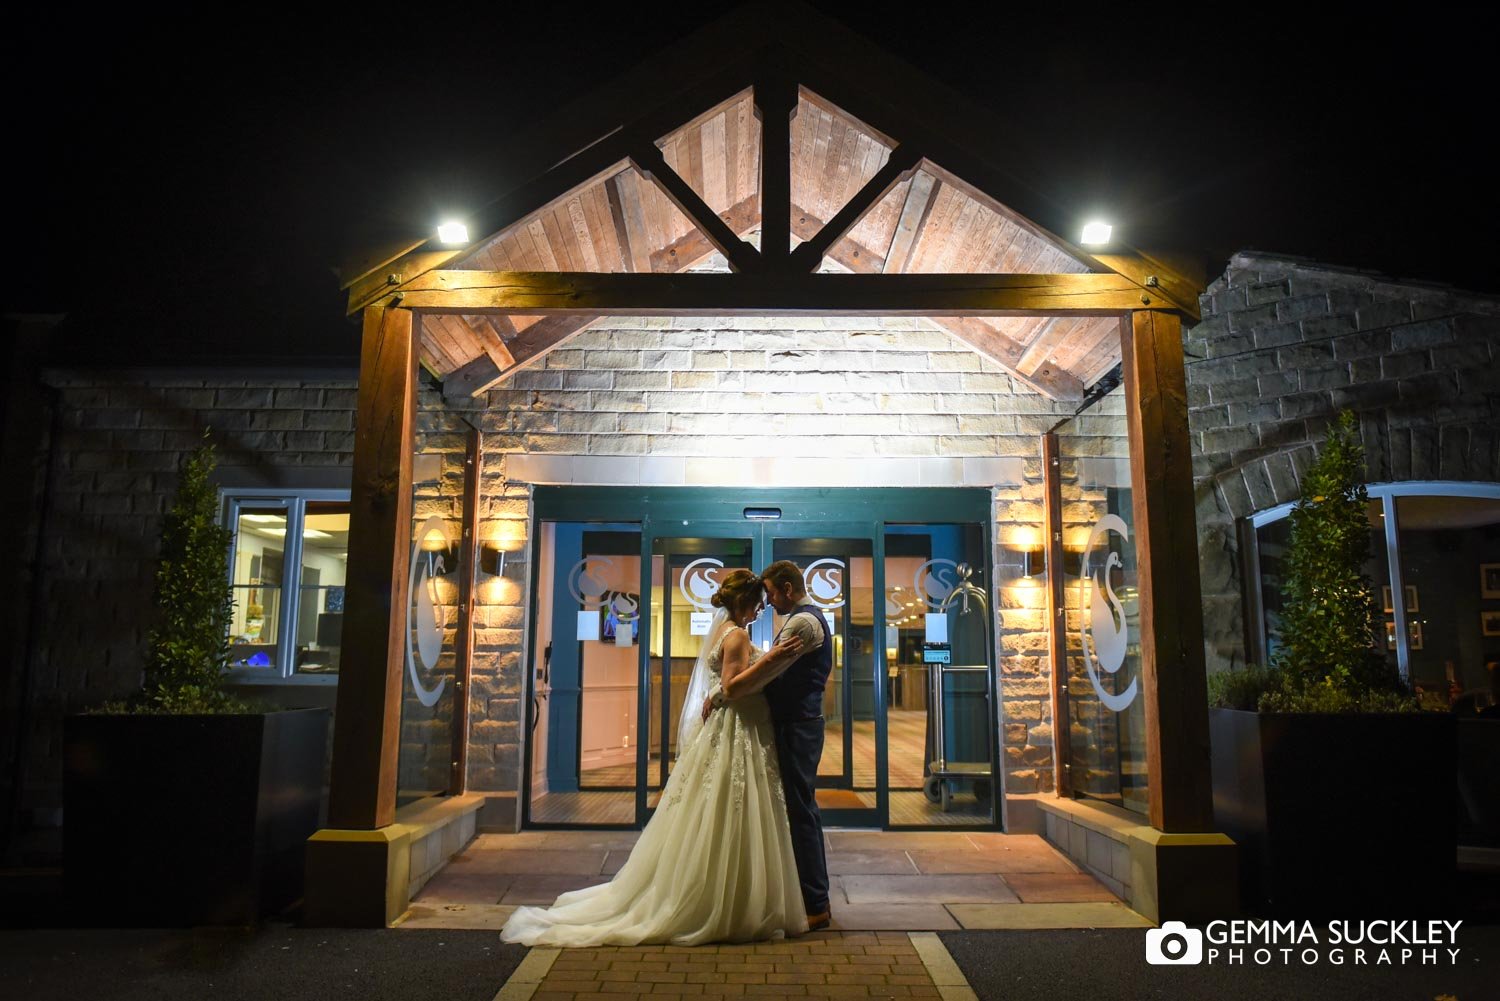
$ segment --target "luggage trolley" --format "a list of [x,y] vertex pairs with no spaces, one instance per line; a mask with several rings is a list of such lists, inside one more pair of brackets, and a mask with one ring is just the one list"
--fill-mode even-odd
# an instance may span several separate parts
[[[938,610],[945,615],[957,604],[954,620],[949,621],[949,642],[924,644],[923,657],[929,668],[929,737],[927,773],[922,788],[927,799],[948,813],[956,780],[971,780],[977,800],[987,804],[992,793],[993,769],[989,760],[991,685],[988,657],[984,655],[988,639],[988,601],[984,590],[970,580],[973,569],[965,562],[956,567],[960,582],[943,601]],[[945,695],[961,696],[982,694],[979,725],[955,731],[953,743],[965,746],[950,746]],[[960,654],[980,653],[980,663],[952,663],[953,637],[961,635],[961,626],[977,630],[978,644],[960,644]],[[982,687],[951,691],[951,680],[983,678]],[[966,618],[977,611],[975,618]]]

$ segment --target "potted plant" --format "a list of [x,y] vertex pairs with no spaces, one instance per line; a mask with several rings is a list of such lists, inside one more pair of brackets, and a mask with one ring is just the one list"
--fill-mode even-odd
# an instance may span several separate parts
[[1271,665],[1217,673],[1209,678],[1211,761],[1216,824],[1241,846],[1242,898],[1247,911],[1281,916],[1391,914],[1399,907],[1440,908],[1450,895],[1455,858],[1454,717],[1446,711],[1427,711],[1383,655],[1371,581],[1364,571],[1370,548],[1363,456],[1356,417],[1346,409],[1330,425],[1326,441],[1302,481],[1302,496],[1290,515],[1291,539],[1284,561],[1280,646]]
[[210,478],[216,461],[205,431],[205,443],[184,459],[175,499],[165,519],[154,593],[158,620],[149,637],[141,688],[134,696],[64,720],[64,874],[73,911],[87,923],[147,925],[244,924],[285,907],[300,897],[304,843],[317,829],[330,713],[326,709],[264,710],[234,695],[226,683],[233,595],[228,564],[232,534],[217,522],[218,497]]

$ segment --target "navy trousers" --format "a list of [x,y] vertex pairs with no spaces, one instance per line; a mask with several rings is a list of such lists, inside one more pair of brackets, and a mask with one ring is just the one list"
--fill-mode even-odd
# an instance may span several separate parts
[[815,779],[824,744],[824,720],[821,716],[810,719],[774,722],[774,727],[780,772],[784,788],[792,844],[806,911],[810,915],[829,911],[829,885],[820,812],[815,799]]

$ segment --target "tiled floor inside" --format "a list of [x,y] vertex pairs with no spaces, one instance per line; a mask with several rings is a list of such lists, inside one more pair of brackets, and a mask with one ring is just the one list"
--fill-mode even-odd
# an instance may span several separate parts
[[[1016,834],[831,830],[825,833],[832,894],[833,931],[933,931],[963,928],[1151,927],[1151,923],[1130,909],[1099,882],[1036,835]],[[479,837],[421,889],[400,928],[499,928],[517,905],[550,905],[560,893],[605,881],[622,866],[638,836],[636,832],[538,831]]]

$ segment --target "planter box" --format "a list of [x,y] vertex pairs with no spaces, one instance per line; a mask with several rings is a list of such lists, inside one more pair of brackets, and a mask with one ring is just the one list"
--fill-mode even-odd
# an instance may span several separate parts
[[188,716],[71,716],[65,720],[64,871],[70,906],[79,923],[148,926],[252,923],[300,898],[305,844],[318,826],[330,713],[327,709],[303,709],[259,714]]
[[1223,709],[1209,710],[1215,826],[1241,845],[1241,890],[1244,909],[1253,914],[1293,918],[1443,916],[1452,898],[1456,851],[1455,793],[1456,719],[1450,714],[1269,714]]

